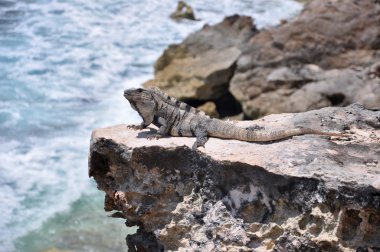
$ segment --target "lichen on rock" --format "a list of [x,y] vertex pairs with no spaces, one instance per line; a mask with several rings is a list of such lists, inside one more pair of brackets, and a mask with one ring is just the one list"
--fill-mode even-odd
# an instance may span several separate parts
[[380,249],[380,160],[380,111],[365,110],[361,105],[356,104],[343,108],[327,108],[303,113],[271,115],[252,122],[235,122],[239,126],[244,127],[254,125],[263,126],[268,129],[302,126],[328,130],[349,131],[352,135],[351,139],[329,138],[312,135],[305,135],[265,144],[249,143],[233,140],[210,139],[205,147],[195,151],[191,150],[194,138],[170,137],[152,141],[145,139],[150,131],[133,131],[122,125],[95,130],[92,136],[89,160],[89,173],[96,181],[99,189],[106,192],[106,211],[117,211],[127,219],[128,226],[139,225],[139,231],[134,235],[129,235],[127,241],[131,251],[160,251],[164,250],[183,251],[196,250],[211,251],[350,251],[372,249]]

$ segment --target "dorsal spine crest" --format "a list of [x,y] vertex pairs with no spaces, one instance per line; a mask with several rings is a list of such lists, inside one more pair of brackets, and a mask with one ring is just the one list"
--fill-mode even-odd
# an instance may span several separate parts
[[154,87],[148,89],[153,92],[159,99],[160,100],[165,103],[175,107],[181,110],[183,110],[189,113],[198,114],[203,116],[210,117],[204,113],[206,112],[197,109],[183,102],[178,100],[175,98],[171,96],[170,96],[158,88]]

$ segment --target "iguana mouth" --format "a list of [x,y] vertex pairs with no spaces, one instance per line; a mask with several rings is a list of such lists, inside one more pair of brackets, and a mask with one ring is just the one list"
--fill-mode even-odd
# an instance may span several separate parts
[[128,99],[129,96],[130,98],[135,90],[133,89],[126,89],[124,92],[124,97]]
[[128,99],[129,100],[133,97],[137,95],[142,95],[142,94],[144,90],[142,88],[138,88],[136,89],[132,88],[130,89],[126,89],[124,92],[124,97]]

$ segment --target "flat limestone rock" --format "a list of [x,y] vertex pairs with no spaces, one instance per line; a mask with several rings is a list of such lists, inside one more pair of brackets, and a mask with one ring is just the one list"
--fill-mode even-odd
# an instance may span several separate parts
[[344,108],[327,108],[303,113],[271,115],[255,121],[231,122],[241,127],[259,126],[269,130],[302,126],[328,131],[345,131],[351,134],[350,138],[327,137],[312,135],[305,135],[268,143],[249,143],[235,140],[209,139],[204,148],[200,148],[196,151],[190,150],[196,138],[167,137],[156,140],[146,140],[150,130],[137,131],[128,129],[126,124],[95,130],[92,135],[89,162],[89,173],[96,181],[99,189],[106,192],[105,211],[116,211],[118,217],[126,218],[128,226],[139,225],[139,232],[126,238],[130,249],[153,251],[167,250],[238,251],[265,251],[318,249],[354,251],[359,248],[380,248],[380,115],[380,111],[365,110],[361,105],[355,104]]

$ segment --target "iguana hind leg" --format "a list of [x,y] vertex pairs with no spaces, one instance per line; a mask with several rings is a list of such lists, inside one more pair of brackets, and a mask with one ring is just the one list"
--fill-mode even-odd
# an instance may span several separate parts
[[193,150],[195,150],[199,147],[204,147],[205,144],[208,140],[208,134],[206,129],[207,128],[201,125],[198,125],[198,127],[196,127],[195,132],[196,140],[192,147]]

